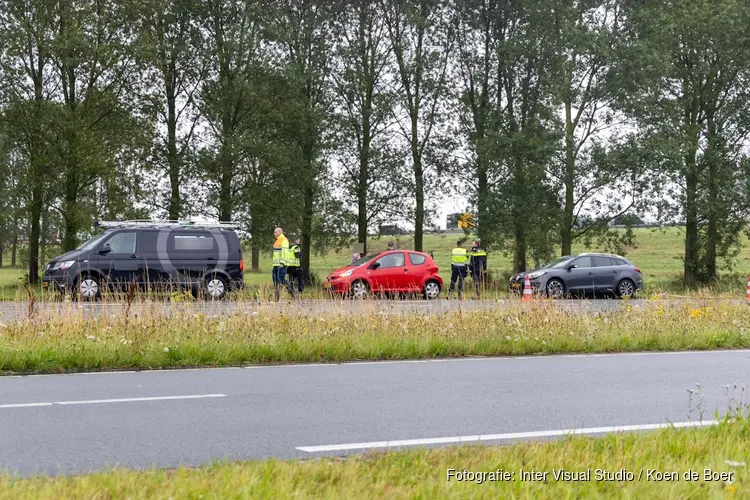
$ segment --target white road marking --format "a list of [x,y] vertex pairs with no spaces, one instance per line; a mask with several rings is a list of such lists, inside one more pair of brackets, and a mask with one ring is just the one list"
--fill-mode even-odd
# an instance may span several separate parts
[[70,401],[48,402],[26,403],[6,404],[0,405],[0,409],[9,408],[15,408],[34,407],[60,405],[72,405],[95,404],[113,403],[134,402],[192,399],[215,398],[226,397],[226,394],[205,394],[201,395],[187,395],[171,396],[149,397],[126,398],[90,400]]
[[12,404],[0,405],[0,408],[15,408],[34,407],[51,406],[54,404],[50,402],[44,402],[42,403],[28,403]]
[[427,445],[436,444],[464,443],[549,437],[560,437],[568,435],[578,435],[649,430],[673,427],[677,428],[696,427],[703,427],[715,425],[719,422],[712,419],[712,421],[696,421],[658,424],[648,424],[572,429],[554,430],[482,435],[433,438],[389,441],[327,445],[298,447],[295,449],[309,453],[369,449]]

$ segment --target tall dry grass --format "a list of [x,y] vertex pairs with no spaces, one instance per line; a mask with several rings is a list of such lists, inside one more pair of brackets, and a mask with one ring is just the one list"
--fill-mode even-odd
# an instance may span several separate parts
[[220,303],[202,308],[180,303],[167,308],[160,304],[136,304],[130,309],[101,307],[94,309],[66,305],[26,318],[0,323],[0,372],[14,372],[237,365],[247,364],[431,358],[440,357],[708,349],[750,347],[750,317],[746,304],[706,300],[688,303],[655,301],[635,304],[624,300],[615,311],[600,313],[561,307],[551,302],[507,303],[493,310],[473,312],[464,310],[430,314],[387,311],[364,302],[359,310],[334,306],[293,309],[293,305],[230,308]]

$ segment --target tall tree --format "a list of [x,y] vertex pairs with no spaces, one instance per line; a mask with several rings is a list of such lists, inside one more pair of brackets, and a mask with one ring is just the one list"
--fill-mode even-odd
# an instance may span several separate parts
[[49,147],[47,132],[50,128],[50,119],[53,110],[50,104],[51,55],[53,43],[54,17],[52,6],[47,2],[30,2],[23,0],[4,0],[0,5],[0,38],[3,42],[4,49],[0,54],[2,69],[2,93],[8,103],[4,116],[5,128],[9,138],[17,148],[22,158],[18,159],[24,166],[23,173],[19,175],[19,187],[26,201],[29,235],[28,277],[31,284],[36,284],[39,279],[39,247],[41,231],[41,216],[47,200],[52,171],[48,155]]
[[542,2],[534,0],[504,1],[478,1],[471,2],[455,2],[458,19],[458,61],[457,70],[460,83],[461,123],[473,156],[470,169],[460,169],[475,195],[480,236],[488,243],[504,249],[513,255],[514,270],[525,270],[529,249],[534,259],[544,259],[552,253],[552,234],[557,225],[559,206],[547,170],[557,149],[558,127],[554,114],[556,101],[553,90],[554,46],[550,33],[553,26]]
[[671,190],[666,196],[679,200],[673,215],[685,221],[684,281],[688,286],[713,281],[717,276],[717,257],[727,256],[738,241],[738,235],[746,215],[746,193],[737,189],[745,174],[739,152],[747,134],[747,86],[750,40],[748,25],[750,11],[742,0],[723,0],[719,2],[679,0],[668,5],[627,2],[626,32],[629,50],[639,56],[627,70],[630,75],[628,94],[621,103],[652,136],[651,145],[661,153],[664,172]]
[[248,153],[247,141],[259,132],[258,119],[263,93],[258,91],[257,86],[264,78],[263,44],[260,2],[243,2],[235,0],[211,0],[207,5],[205,29],[209,36],[208,47],[205,56],[210,64],[210,74],[201,89],[200,101],[201,111],[207,121],[211,143],[203,152],[203,164],[202,173],[211,190],[210,200],[220,220],[230,221],[240,208],[239,202],[243,197],[238,181],[240,167]]
[[623,53],[617,50],[617,30],[621,13],[620,0],[587,0],[575,3],[557,2],[554,6],[554,34],[557,57],[555,74],[564,118],[564,138],[560,168],[551,168],[551,174],[560,182],[563,195],[563,208],[560,232],[562,255],[571,255],[573,242],[577,239],[607,232],[610,222],[639,205],[643,188],[637,161],[607,161],[607,152],[621,156],[627,149],[618,146],[618,133],[625,119],[617,115],[615,100],[619,86],[617,79],[618,56],[622,57]]
[[338,42],[332,77],[333,76],[340,148],[338,152],[342,167],[341,181],[345,189],[344,200],[355,207],[358,242],[366,247],[368,229],[386,220],[403,214],[403,200],[405,195],[398,162],[388,145],[393,134],[388,130],[392,120],[394,95],[387,86],[387,78],[390,67],[388,34],[380,15],[378,4],[354,1],[345,1],[342,14],[338,19],[334,28]]
[[505,0],[477,0],[473,1],[455,0],[454,5],[458,19],[457,42],[457,72],[462,86],[458,89],[462,126],[473,154],[472,169],[465,169],[465,181],[470,187],[477,210],[477,216],[474,223],[485,247],[491,245],[490,217],[488,212],[490,191],[493,184],[493,165],[497,163],[488,154],[487,147],[494,130],[501,125],[501,109],[502,89],[499,85],[497,70],[499,63],[503,17],[501,8]]
[[77,247],[82,229],[91,227],[93,216],[97,209],[95,194],[98,180],[118,167],[117,154],[132,147],[133,132],[139,129],[131,126],[132,111],[128,106],[132,103],[128,96],[132,91],[129,78],[132,74],[134,60],[129,42],[130,32],[129,11],[123,3],[81,0],[55,4],[54,17],[54,36],[50,57],[59,86],[59,98],[62,102],[61,113],[56,124],[55,154],[63,173],[60,210],[64,222],[63,249],[67,251]]
[[169,191],[165,206],[169,219],[178,220],[187,210],[183,192],[185,188],[183,181],[187,176],[196,129],[200,115],[196,103],[196,97],[205,77],[208,58],[203,57],[203,35],[200,29],[203,14],[199,9],[199,3],[194,0],[149,0],[141,3],[139,10],[140,51],[146,70],[145,74],[146,100],[149,109],[155,116],[158,124],[155,136],[154,151],[159,170],[167,175],[169,182]]
[[327,169],[327,162],[323,155],[330,139],[323,134],[329,125],[331,113],[330,73],[333,17],[335,11],[333,3],[317,0],[278,0],[275,5],[271,30],[277,45],[284,54],[282,64],[294,97],[290,104],[286,118],[289,125],[290,139],[297,156],[296,168],[291,179],[301,195],[301,204],[298,208],[301,215],[300,233],[302,254],[301,265],[305,272],[310,271],[310,259],[314,229],[314,219],[316,204],[320,196],[320,182]]
[[440,149],[446,138],[439,135],[441,125],[450,115],[446,100],[448,85],[448,68],[455,45],[455,33],[451,11],[444,0],[382,0],[380,8],[388,33],[397,69],[399,103],[404,120],[397,109],[399,130],[407,144],[410,152],[413,174],[413,189],[415,201],[414,223],[415,227],[414,250],[422,251],[423,246],[423,235],[425,219],[425,197],[429,190],[429,178],[444,159],[446,152]]

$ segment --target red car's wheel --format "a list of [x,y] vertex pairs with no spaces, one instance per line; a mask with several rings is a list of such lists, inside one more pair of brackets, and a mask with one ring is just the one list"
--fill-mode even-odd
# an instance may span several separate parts
[[424,295],[427,300],[431,300],[435,299],[439,296],[440,292],[440,286],[438,282],[434,280],[429,280],[424,286]]
[[356,299],[363,299],[367,297],[369,293],[369,287],[366,282],[362,280],[358,280],[353,282],[350,289],[352,297]]

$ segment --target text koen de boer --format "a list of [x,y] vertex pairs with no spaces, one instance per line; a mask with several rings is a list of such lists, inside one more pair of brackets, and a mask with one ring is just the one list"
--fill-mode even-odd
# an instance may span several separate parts
[[612,471],[605,469],[591,469],[572,471],[561,469],[553,469],[549,471],[526,470],[512,471],[501,469],[493,471],[477,471],[459,470],[448,468],[447,473],[447,481],[474,482],[513,481],[517,480],[524,481],[581,481],[660,481],[733,481],[734,472],[718,472],[710,469],[696,470],[689,469],[683,472],[673,471],[661,471],[657,469],[641,469],[634,471],[623,469]]

